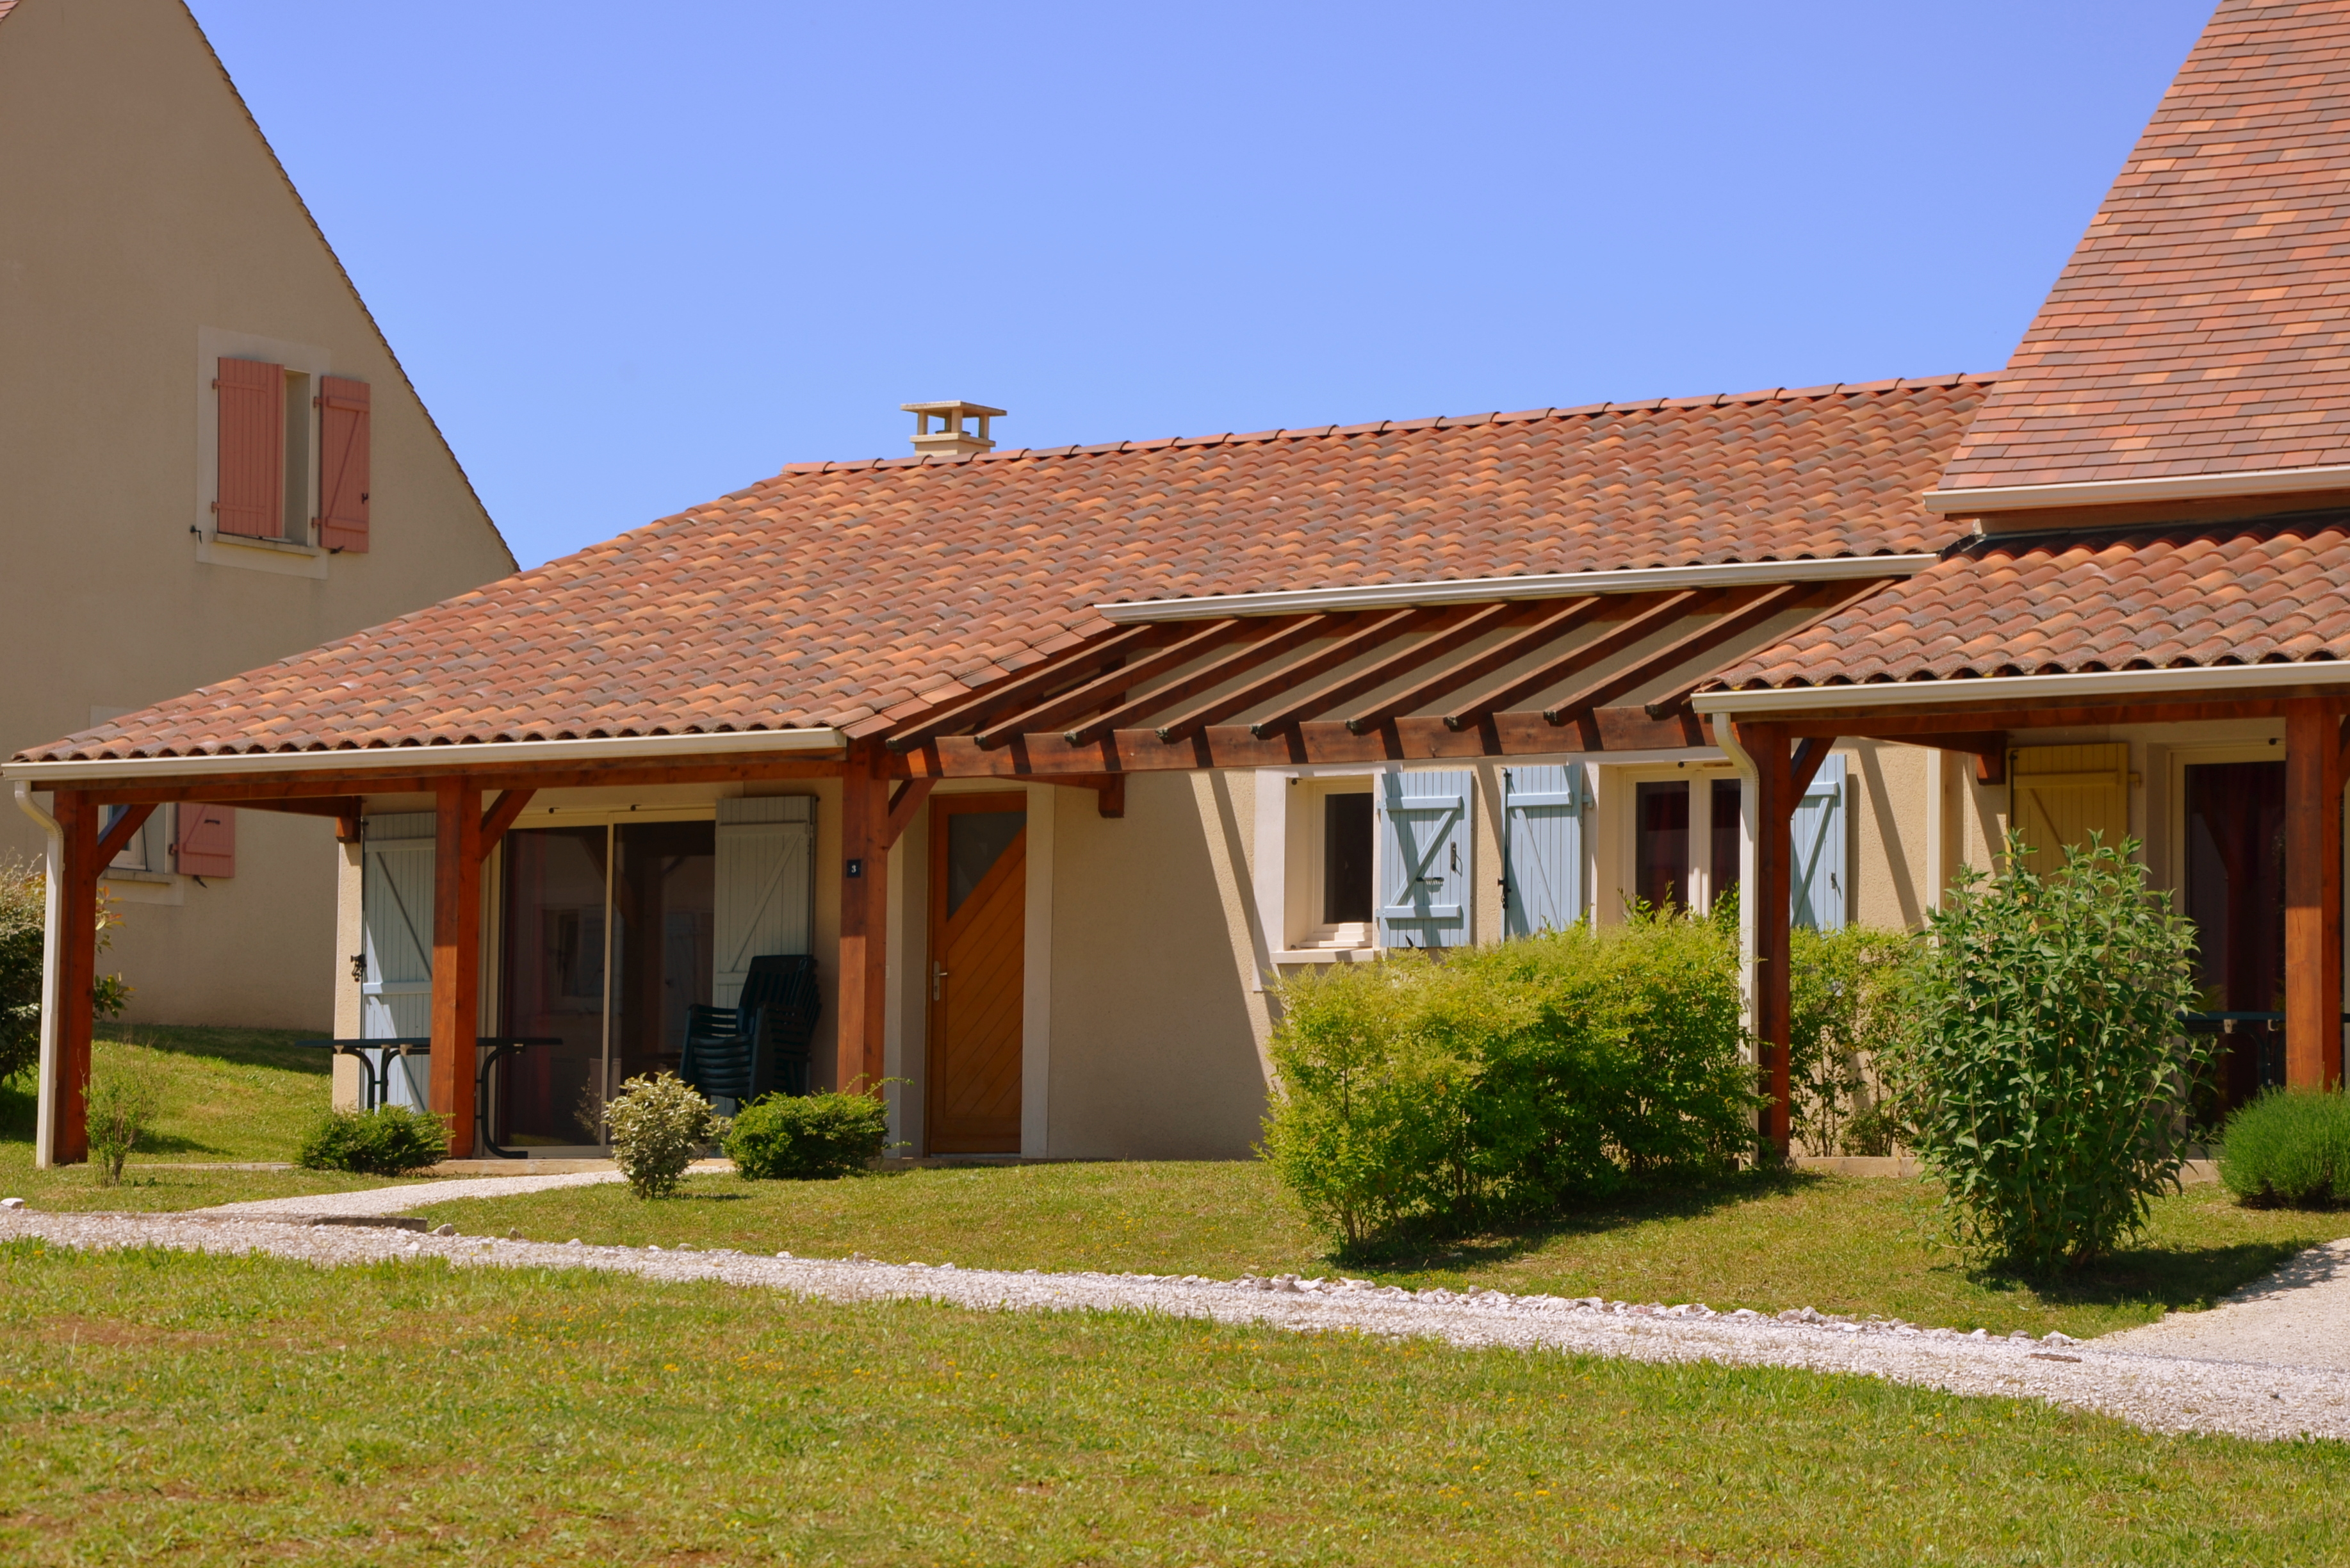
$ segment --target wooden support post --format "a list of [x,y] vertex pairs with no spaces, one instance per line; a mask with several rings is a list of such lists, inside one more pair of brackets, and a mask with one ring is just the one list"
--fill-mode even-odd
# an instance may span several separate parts
[[435,891],[432,986],[429,1109],[449,1122],[451,1158],[471,1158],[474,1145],[480,955],[481,789],[473,780],[462,778],[441,783],[436,789]]
[[888,875],[891,807],[886,751],[874,745],[853,752],[843,780],[841,911],[840,920],[837,1086],[845,1092],[857,1088],[877,1095],[884,1072]]
[[98,857],[99,808],[77,792],[58,791],[52,809],[63,839],[57,894],[58,923],[53,1070],[55,1085],[50,1105],[49,1158],[55,1165],[81,1164],[89,1158],[87,1117],[94,1017],[99,874],[103,863]]
[[[1766,1144],[1783,1159],[1791,1152],[1792,1075],[1792,817],[1808,779],[1798,780],[1788,733],[1783,724],[1738,724],[1736,740],[1755,764],[1757,812],[1752,917],[1754,935],[1753,1027],[1766,1102],[1761,1129]],[[1825,746],[1802,760],[1814,772]]]
[[2293,699],[2286,703],[2285,877],[2286,1080],[2293,1086],[2331,1088],[2342,1081],[2342,815],[2343,771],[2339,705],[2327,698]]

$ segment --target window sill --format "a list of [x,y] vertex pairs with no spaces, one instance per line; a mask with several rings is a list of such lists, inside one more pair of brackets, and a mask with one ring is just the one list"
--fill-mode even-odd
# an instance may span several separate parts
[[196,535],[195,556],[200,563],[324,580],[328,575],[328,552],[317,546],[293,541],[209,534]]

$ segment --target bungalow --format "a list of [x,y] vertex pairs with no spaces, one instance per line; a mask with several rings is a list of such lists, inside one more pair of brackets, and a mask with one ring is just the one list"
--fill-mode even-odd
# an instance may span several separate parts
[[[1045,451],[995,451],[990,407],[919,404],[912,456],[804,465],[515,578],[20,754],[5,773],[54,818],[53,995],[88,994],[93,877],[121,823],[166,800],[332,815],[343,849],[338,1035],[430,1039],[411,1093],[452,1121],[453,1147],[555,1153],[596,1146],[601,1101],[626,1077],[679,1061],[694,1006],[733,1003],[762,955],[810,955],[825,999],[812,1080],[884,1088],[898,1138],[941,1155],[1213,1157],[1247,1150],[1269,1091],[1270,985],[1301,968],[1618,916],[1630,901],[1700,907],[1740,887],[1773,1137],[1786,1146],[1787,941],[1792,922],[1916,925],[1960,863],[1986,864],[2012,822],[2045,854],[2092,831],[2132,834],[2201,922],[2214,1010],[2285,1017],[2281,1065],[2245,1035],[2237,1084],[2340,1075],[2342,716],[2350,711],[2350,625],[2336,587],[2350,556],[2350,376],[2323,352],[2350,268],[2307,244],[2342,221],[2325,178],[2350,121],[2304,109],[2350,57],[2350,4],[2222,7],[2005,373]],[[39,1158],[81,1158],[89,1015],[81,1004],[47,1010]]]

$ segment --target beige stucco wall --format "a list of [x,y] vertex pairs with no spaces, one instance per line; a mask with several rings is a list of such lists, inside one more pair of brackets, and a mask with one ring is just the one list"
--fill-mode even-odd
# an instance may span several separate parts
[[[0,574],[0,755],[88,727],[97,711],[131,710],[327,641],[506,575],[514,565],[461,471],[178,0],[21,0],[0,32],[0,532],[9,567]],[[330,1021],[337,919],[333,831],[317,819],[243,813],[236,877],[200,888],[184,878],[120,890],[123,926],[106,961],[137,986],[134,1019],[322,1027]],[[296,556],[201,540],[199,417],[209,375],[198,342],[205,329],[310,346],[372,389],[372,533],[367,555]],[[13,809],[0,815],[0,855],[36,856],[42,842],[32,824]],[[251,566],[199,562],[198,548]]]

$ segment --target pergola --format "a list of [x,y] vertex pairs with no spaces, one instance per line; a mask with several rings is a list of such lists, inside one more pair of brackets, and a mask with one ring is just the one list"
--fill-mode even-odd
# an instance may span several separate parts
[[2282,720],[2286,773],[2286,1061],[2289,1084],[2323,1088],[2342,1082],[2342,800],[2350,757],[2350,667],[2321,663],[2229,666],[1704,692],[1696,701],[1753,780],[1755,898],[1746,906],[1754,966],[1753,1026],[1767,1063],[1771,1140],[1783,1152],[1789,1138],[1791,1001],[1788,858],[1790,815],[1822,756],[1835,739],[1873,739],[1972,753],[1980,783],[2002,783],[2006,748],[2018,734],[2061,727],[2184,723],[2250,719]]
[[[1104,815],[1122,814],[1125,778],[1133,773],[1637,753],[1712,745],[1717,730],[1690,700],[1724,666],[1931,564],[1933,556],[1887,555],[1101,605],[1102,629],[1018,670],[850,726],[16,763],[6,770],[30,809],[29,789],[50,790],[56,876],[39,1158],[53,1164],[85,1159],[98,877],[145,815],[167,801],[332,816],[345,842],[357,838],[365,797],[429,794],[437,815],[429,1106],[451,1122],[452,1157],[472,1152],[476,1084],[470,1064],[480,1004],[483,862],[536,794],[566,788],[837,778],[843,790],[837,1083],[876,1085],[883,1075],[888,855],[928,794],[943,778],[1031,781],[1096,789]],[[1757,860],[1785,905],[1787,815],[1825,742],[1772,763],[1760,739],[1752,743],[1777,837]],[[126,809],[102,832],[107,807]]]

